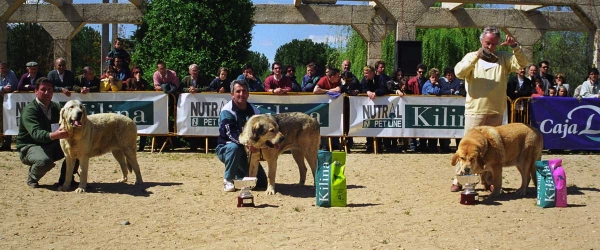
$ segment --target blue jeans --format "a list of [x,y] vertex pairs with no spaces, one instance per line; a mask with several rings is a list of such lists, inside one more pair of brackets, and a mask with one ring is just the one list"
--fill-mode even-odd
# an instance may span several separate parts
[[[219,160],[225,164],[224,179],[229,180],[237,179],[241,179],[246,176],[248,176],[248,160],[246,152],[244,146],[234,143],[229,143],[225,144],[219,144],[216,148],[216,153]],[[259,165],[257,176],[257,187],[266,187],[267,183],[267,177],[265,172],[263,168]]]

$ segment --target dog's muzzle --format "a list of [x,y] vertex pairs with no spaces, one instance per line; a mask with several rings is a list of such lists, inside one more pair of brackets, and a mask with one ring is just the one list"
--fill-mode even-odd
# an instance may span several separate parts
[[83,112],[77,112],[75,117],[76,118],[71,120],[71,124],[75,127],[79,127],[82,126],[81,120],[83,116]]

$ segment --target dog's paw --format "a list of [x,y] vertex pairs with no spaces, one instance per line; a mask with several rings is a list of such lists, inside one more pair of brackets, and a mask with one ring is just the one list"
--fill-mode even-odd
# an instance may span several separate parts
[[84,193],[85,191],[85,189],[83,188],[77,188],[75,191],[75,193]]
[[126,178],[128,177],[124,177],[119,179],[116,181],[119,183],[126,183],[128,179]]
[[265,193],[268,195],[275,195],[275,189],[273,185],[268,185],[267,189]]
[[66,186],[62,185],[64,186],[60,186],[56,189],[59,191],[65,192],[69,191],[69,188],[71,187]]
[[134,184],[136,185],[140,185],[144,183],[143,182],[142,180],[136,180]]

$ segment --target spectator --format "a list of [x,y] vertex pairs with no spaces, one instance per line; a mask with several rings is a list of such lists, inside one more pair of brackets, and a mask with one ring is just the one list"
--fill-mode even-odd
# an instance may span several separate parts
[[104,74],[100,84],[100,90],[101,92],[105,92],[110,91],[115,92],[123,90],[123,82],[119,80],[119,79],[115,77],[115,72],[113,67],[107,67]]
[[0,61],[0,85],[3,94],[4,93],[10,93],[18,89],[18,84],[19,82],[14,72],[8,68],[8,64],[4,61]]
[[179,81],[175,71],[167,69],[166,63],[162,61],[157,61],[157,70],[153,76],[154,90],[161,90],[167,94],[176,94],[179,87]]
[[578,98],[582,98],[581,94],[580,94],[582,86],[583,85],[580,85],[576,87],[573,93],[573,97]]
[[307,65],[306,66],[306,74],[303,78],[302,83],[302,91],[305,92],[313,92],[316,85],[320,78],[317,73],[318,68],[317,68],[316,64],[315,64],[311,62]]
[[567,95],[569,95],[570,88],[569,84],[566,83],[566,78],[565,74],[561,73],[559,73],[554,77],[554,81],[555,85],[554,86],[558,91],[559,87],[564,86],[567,90]]
[[542,61],[537,65],[539,66],[540,76],[541,79],[544,87],[544,91],[545,95],[549,95],[548,90],[549,88],[553,86],[554,82],[554,76],[550,75],[548,72],[550,67],[548,61]]
[[[406,91],[406,82],[403,78],[404,76],[401,68],[397,68],[393,73],[390,79],[386,83],[386,94],[395,94],[401,97],[404,96],[404,91]],[[383,138],[382,141],[384,145],[388,151],[398,151],[398,142],[397,138]],[[403,138],[404,143],[403,144],[405,148],[408,144],[408,138]],[[406,152],[406,148],[402,149],[401,148],[401,152]]]
[[114,65],[115,75],[119,80],[124,82],[128,79],[131,78],[131,72],[129,68],[124,66],[124,59],[122,58],[117,57],[115,58],[114,59]]
[[[134,66],[131,71],[132,71],[132,77],[131,77],[125,82],[124,82],[126,90],[129,91],[147,91],[149,86],[149,83],[144,79],[143,78],[143,72],[142,68],[138,66]],[[147,142],[147,136],[139,136],[139,139],[138,152],[143,152]]]
[[132,77],[128,79],[128,80],[124,82],[126,90],[129,91],[144,91],[148,90],[149,84],[144,78],[143,80],[143,71],[141,67],[139,66],[134,66],[132,69]]
[[[520,47],[512,36],[507,35],[505,41],[499,45],[509,45],[512,49],[514,54],[502,51],[495,51],[500,42],[500,32],[496,27],[488,26],[483,29],[480,36],[480,40],[482,47],[478,51],[468,53],[455,67],[455,71],[458,78],[464,79],[467,93],[465,104],[465,124],[464,129],[465,133],[475,126],[485,125],[492,126],[498,126],[502,124],[503,116],[505,110],[507,106],[505,93],[507,88],[507,75],[511,72],[516,71],[527,65],[527,59]],[[491,175],[482,174],[482,183],[486,189],[490,188],[491,180]],[[459,192],[463,187],[455,179],[450,191]]]
[[32,61],[33,62],[28,62],[26,65],[27,69],[27,73],[23,74],[21,77],[17,88],[18,88],[19,91],[34,91],[35,89],[35,82],[43,76],[38,70],[38,65],[37,63]]
[[532,97],[535,97],[544,96],[544,93],[542,80],[539,75],[534,75],[533,77],[534,85],[532,93]]
[[417,67],[417,72],[416,70],[417,75],[409,80],[408,83],[408,89],[416,95],[421,95],[423,86],[427,80],[424,75],[427,70],[427,66],[423,64],[418,64]]
[[[8,68],[8,64],[6,62],[0,61],[0,87],[3,94],[12,92],[18,89],[18,81],[14,72]],[[4,137],[3,135],[2,146],[0,147],[0,151],[11,151],[12,136],[5,135]],[[3,118],[3,101],[0,105],[0,122]]]
[[557,92],[556,88],[552,87],[549,87],[548,92],[548,96],[557,96],[558,93]]
[[231,93],[230,86],[227,82],[227,78],[229,70],[225,67],[221,67],[218,71],[218,76],[210,82],[209,89],[211,91],[216,91],[220,93]]
[[[441,84],[439,79],[440,71],[436,68],[431,68],[429,71],[429,79],[423,87],[423,95],[433,95],[440,96],[442,93],[442,88],[445,88]],[[421,143],[422,145],[425,139],[427,142],[427,148],[423,145],[421,146],[426,152],[435,153],[439,152],[437,145],[438,145],[438,138],[431,138],[427,139],[421,138]]]
[[183,78],[182,82],[180,84],[180,92],[183,93],[199,93],[208,89],[208,86],[201,86],[203,85],[199,77],[199,68],[197,64],[191,64],[188,68],[189,75]]
[[[453,68],[449,67],[444,69],[444,77],[439,79],[441,86],[443,86],[442,95],[460,95],[461,85],[461,80],[456,77],[455,73]],[[450,148],[450,139],[439,139],[440,151],[442,153],[449,153],[453,151]],[[460,142],[460,139],[456,138],[455,140],[457,147]]]
[[[341,82],[342,80],[342,85],[346,85],[345,80],[344,76],[343,78],[343,73],[346,72],[350,72],[351,70],[351,63],[349,60],[345,60],[342,62],[341,69],[342,77]],[[359,83],[358,78],[357,80],[356,76],[352,75],[353,76],[352,81],[355,82]]]
[[130,55],[124,48],[124,43],[123,39],[119,38],[116,38],[113,43],[114,48],[107,54],[106,60],[106,64],[107,66],[111,66],[115,65],[114,60],[115,58],[119,58],[123,59],[122,64],[123,68],[129,68],[129,65],[131,61],[130,56]]
[[73,88],[75,77],[72,71],[66,70],[66,62],[64,58],[60,57],[61,58],[56,59],[54,64],[55,70],[48,72],[48,80],[52,81],[56,91],[62,92],[66,94],[68,92],[72,91]]
[[[322,77],[314,88],[313,93],[316,94],[326,94],[333,98],[339,97],[342,91],[341,82],[341,78],[339,69],[334,68],[330,68],[326,76]],[[332,148],[335,150],[341,150],[342,148],[338,137],[332,138]],[[321,150],[329,150],[328,141],[326,137],[321,137]]]
[[341,92],[351,96],[355,96],[359,94],[361,91],[361,87],[355,76],[349,71],[345,71],[341,73],[341,84],[342,82],[341,88]]
[[253,68],[251,65],[247,64],[242,68],[243,72],[242,74],[238,76],[237,80],[245,80],[248,84],[248,88],[249,92],[265,92],[265,89],[263,84],[260,79],[256,76],[254,74]]
[[[361,81],[361,88],[363,93],[366,93],[369,99],[373,100],[377,96],[381,96],[386,94],[386,82],[382,82],[380,76],[375,75],[375,69],[370,66],[365,66],[363,69],[363,73],[364,77]],[[373,137],[367,137],[366,144],[366,151],[370,153],[371,152],[375,152],[374,147],[374,141]],[[383,150],[383,142],[382,138],[377,138],[376,142],[380,150]]]
[[528,71],[528,75],[527,77],[533,84],[534,80],[533,77],[537,75],[537,66],[535,64],[531,64],[527,67]]
[[567,88],[563,85],[559,87],[558,88],[558,92],[557,96],[560,97],[569,97],[569,93]]
[[375,63],[375,73],[381,80],[382,81],[387,83],[387,82],[392,78],[385,74],[385,62],[384,62],[380,60]]
[[598,78],[599,72],[597,68],[591,68],[588,72],[589,77],[587,81],[583,82],[582,86],[581,84],[580,96],[584,98],[600,98],[599,90],[599,86],[600,84],[598,80]]
[[532,86],[533,86],[532,82],[529,78],[525,77],[525,68],[520,68],[522,69],[517,70],[517,74],[508,80],[506,94],[511,100],[515,100],[520,97],[530,97],[532,93]]
[[302,90],[301,85],[297,82],[295,74],[295,67],[291,65],[288,65],[284,68],[286,68],[286,75],[290,80],[292,84],[292,92],[302,92]]
[[[19,130],[17,137],[17,149],[20,153],[20,158],[23,163],[29,166],[28,177],[26,182],[29,187],[36,188],[39,186],[38,182],[43,176],[55,166],[54,162],[64,158],[64,154],[60,146],[59,139],[63,139],[69,136],[67,132],[58,126],[60,110],[60,104],[57,102],[52,102],[54,87],[49,79],[42,78],[35,84],[35,94],[36,98],[25,106],[20,117]],[[67,166],[63,160],[61,175],[58,182],[59,187],[64,181],[64,173]],[[76,162],[75,172],[79,168]]]
[[[216,153],[219,160],[225,164],[224,179],[224,192],[235,192],[235,187],[233,181],[248,176],[248,159],[246,151],[246,147],[239,142],[239,136],[245,124],[251,116],[255,115],[261,112],[247,101],[249,94],[247,82],[242,80],[234,80],[231,84],[231,90],[232,100],[223,106],[219,119],[219,131],[218,144],[216,148]],[[263,168],[259,164],[257,187],[265,187],[267,184],[266,175]],[[250,147],[250,151],[256,151],[257,149]]]
[[93,68],[89,66],[85,66],[82,71],[82,75],[76,77],[74,87],[73,85],[73,90],[77,93],[86,94],[92,92],[99,92],[100,90],[100,79],[95,76]]
[[292,91],[292,83],[290,79],[286,76],[282,74],[282,66],[280,62],[274,62],[272,65],[272,70],[273,74],[267,77],[264,82],[265,86],[265,91],[280,95]]

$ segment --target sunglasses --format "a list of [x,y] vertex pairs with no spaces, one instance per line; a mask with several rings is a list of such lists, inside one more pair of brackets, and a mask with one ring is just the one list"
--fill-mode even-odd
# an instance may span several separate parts
[[417,73],[423,74],[425,72],[423,71],[417,71]]

